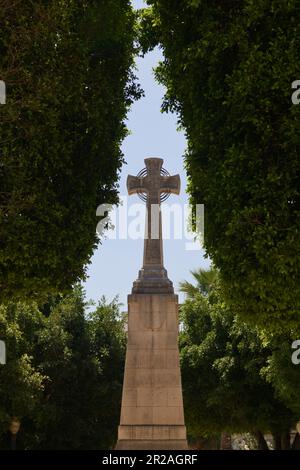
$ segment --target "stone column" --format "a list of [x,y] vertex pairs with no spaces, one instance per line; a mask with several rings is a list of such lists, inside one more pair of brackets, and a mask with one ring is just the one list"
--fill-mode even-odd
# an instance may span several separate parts
[[187,449],[186,433],[184,417],[178,346],[178,297],[174,293],[173,285],[168,276],[163,264],[162,223],[160,210],[158,214],[158,233],[152,238],[157,221],[152,218],[152,208],[160,209],[160,203],[171,194],[180,194],[180,175],[170,176],[162,166],[164,161],[159,158],[149,158],[145,160],[146,167],[136,176],[128,176],[127,184],[128,194],[137,194],[147,203],[147,217],[143,264],[137,280],[133,284],[132,294],[128,298],[128,339],[124,378],[121,414],[118,438],[117,449],[142,450],[165,450]]
[[173,294],[134,294],[128,296],[128,338],[122,400],[121,417],[118,435],[117,449],[128,450],[182,450],[187,449],[186,432],[184,418],[178,344],[178,296]]

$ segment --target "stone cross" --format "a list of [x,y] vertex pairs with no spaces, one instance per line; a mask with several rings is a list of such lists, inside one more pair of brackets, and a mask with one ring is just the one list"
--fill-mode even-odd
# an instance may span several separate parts
[[[166,288],[166,284],[173,284],[168,279],[163,263],[162,226],[160,204],[171,194],[180,194],[180,175],[170,176],[162,167],[163,163],[163,159],[157,158],[147,158],[145,161],[146,168],[136,176],[128,176],[127,183],[128,195],[137,194],[146,202],[146,225],[144,247],[143,269],[140,271],[139,282],[139,289],[135,291],[146,292],[150,293],[158,289],[157,293]],[[165,286],[161,285],[165,280]],[[156,283],[160,282],[160,286]]]
[[179,324],[178,317],[178,297],[174,292],[173,285],[163,265],[161,216],[160,205],[171,193],[180,194],[180,179],[178,175],[171,177],[162,166],[164,160],[157,158],[150,158],[145,160],[146,167],[135,177],[129,176],[127,182],[128,194],[138,194],[146,203],[147,212],[143,267],[139,272],[139,276],[133,285],[132,294],[128,295],[128,333],[120,421],[116,450],[188,450],[184,413],[178,343]]

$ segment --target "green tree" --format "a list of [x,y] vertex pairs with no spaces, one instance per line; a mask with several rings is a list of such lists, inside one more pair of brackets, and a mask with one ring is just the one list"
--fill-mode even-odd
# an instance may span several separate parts
[[108,449],[113,447],[116,442],[120,411],[126,339],[125,323],[117,299],[108,304],[104,297],[95,308],[88,310],[82,288],[76,287],[70,294],[62,298],[51,298],[45,307],[39,309],[35,303],[27,304],[21,302],[0,307],[0,337],[7,342],[7,364],[0,367],[0,436],[6,432],[11,418],[16,415],[20,421],[25,449]]
[[116,203],[119,172],[123,161],[120,145],[127,132],[124,122],[128,108],[134,99],[140,96],[132,71],[134,52],[134,14],[129,0],[38,0],[34,1],[0,0],[0,78],[7,83],[7,104],[0,106],[0,301],[27,298],[45,298],[51,292],[64,292],[85,275],[85,267],[99,241],[96,231],[96,208],[103,203]]
[[[120,419],[121,402],[125,360],[126,344],[126,318],[120,314],[120,306],[117,298],[110,303],[105,302],[107,301],[103,297],[96,310],[91,313],[89,320],[89,326],[91,355],[97,363],[98,367],[96,381],[94,389],[94,408],[95,412],[90,414],[90,422],[94,425],[93,440],[95,448],[99,448],[100,445],[102,449],[114,448],[117,440],[117,432]],[[98,437],[101,436],[101,443]]]
[[76,290],[53,307],[46,321],[46,327],[40,331],[36,357],[39,368],[46,377],[44,396],[41,404],[40,421],[35,430],[38,440],[34,445],[38,448],[47,449],[108,449],[114,444],[118,425],[122,386],[122,377],[125,355],[125,332],[124,323],[120,317],[118,304],[116,300],[109,304],[103,299],[92,313],[86,314],[86,305],[81,288]]
[[299,392],[300,370],[300,366],[292,362],[291,357],[294,351],[292,348],[293,339],[292,335],[287,336],[279,335],[280,336],[272,335],[266,337],[262,335],[263,342],[270,347],[272,351],[265,366],[262,370],[262,374],[265,378],[274,388],[277,397],[290,409],[300,418],[300,405]]
[[[234,433],[239,432],[249,432],[256,436],[259,448],[265,448],[264,433],[270,432],[276,437],[279,448],[279,438],[285,447],[290,430],[299,419],[299,411],[280,395],[271,380],[266,379],[267,371],[271,374],[269,361],[276,349],[271,341],[264,343],[258,328],[250,328],[228,309],[223,299],[216,272],[210,273],[199,271],[195,276],[199,288],[197,293],[195,288],[193,296],[187,299],[181,308],[181,319],[183,326],[180,339],[180,344],[185,411],[188,430],[191,437],[196,439],[200,436],[210,437],[222,432]],[[289,356],[282,365],[285,370],[290,368],[291,359]],[[207,290],[207,279],[214,276],[214,284]],[[300,368],[297,373],[299,381]],[[300,401],[298,396],[297,407]]]
[[81,289],[73,292],[54,307],[46,321],[46,328],[40,331],[36,357],[41,371],[47,378],[45,385],[44,398],[41,405],[40,421],[35,432],[39,439],[35,446],[44,449],[108,449],[114,444],[118,424],[122,385],[122,373],[125,354],[125,332],[124,325],[119,313],[119,307],[116,300],[109,304],[103,299],[93,313],[86,314],[86,305]]
[[37,340],[37,333],[43,325],[44,320],[41,314],[34,304],[26,305],[21,303],[13,304],[11,303],[5,307],[0,305],[0,337],[6,344],[7,355],[6,364],[0,366],[0,436],[6,431],[12,417],[17,416],[20,420],[22,424],[30,417],[32,421],[37,420],[38,410],[43,391],[44,381],[45,377],[41,373],[34,361],[34,346]]
[[180,291],[186,294],[188,298],[192,299],[196,297],[200,293],[204,295],[211,293],[218,280],[218,273],[216,269],[212,268],[213,269],[207,270],[202,269],[191,271],[191,273],[196,282],[196,286],[192,283],[185,281],[180,283]]
[[299,197],[300,107],[291,104],[292,82],[300,77],[300,65],[297,59],[300,46],[300,13],[298,1],[258,0],[227,1],[221,0],[147,0],[152,9],[145,12],[142,21],[143,34],[141,40],[144,52],[158,43],[162,46],[165,58],[157,71],[157,77],[167,88],[163,110],[177,111],[180,125],[184,127],[188,141],[186,164],[189,181],[189,191],[192,202],[205,204],[205,244],[207,252],[219,269],[226,299],[234,311],[257,324],[277,332],[289,330],[293,326],[299,332],[300,290],[299,274],[300,246],[299,228],[300,222]]

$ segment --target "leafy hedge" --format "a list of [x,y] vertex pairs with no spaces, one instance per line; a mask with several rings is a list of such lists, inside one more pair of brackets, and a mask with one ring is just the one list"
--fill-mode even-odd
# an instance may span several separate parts
[[134,14],[128,0],[41,0],[33,1],[0,0],[0,77],[7,84],[7,104],[0,107],[0,299],[39,297],[52,291],[65,291],[77,280],[84,277],[85,268],[99,240],[96,234],[96,207],[102,203],[115,203],[117,199],[117,183],[123,158],[119,145],[126,134],[124,121],[129,105],[140,93],[134,81],[132,70],[134,51]]
[[291,104],[292,82],[300,77],[300,7],[298,1],[258,0],[227,1],[221,0],[147,0],[152,10],[144,12],[142,22],[143,30],[142,43],[145,51],[158,43],[163,47],[165,59],[157,71],[157,76],[167,87],[164,109],[178,112],[180,122],[186,130],[188,141],[186,164],[189,180],[189,191],[193,203],[205,203],[205,244],[207,252],[221,272],[222,280],[230,306],[237,312],[265,327],[280,331],[286,328],[299,328],[300,294],[299,269],[300,254],[299,169],[300,139],[300,107]]

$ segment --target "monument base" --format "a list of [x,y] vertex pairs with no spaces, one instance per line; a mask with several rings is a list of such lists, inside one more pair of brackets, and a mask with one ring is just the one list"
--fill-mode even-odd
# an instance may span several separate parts
[[178,297],[173,294],[133,294],[128,297],[128,338],[123,389],[121,417],[118,436],[117,450],[188,450],[184,420],[181,379],[180,373],[178,343]]
[[118,441],[117,445],[115,449],[118,450],[181,450],[188,450],[188,448],[186,440],[181,440],[175,441],[177,440],[169,441],[171,440],[162,441],[148,440],[150,441],[145,440],[137,441],[131,440]]
[[139,275],[137,280],[133,282],[132,294],[169,294],[174,295],[174,290],[172,281],[169,280],[167,272],[165,268],[159,265],[150,266],[144,267],[139,271]]
[[187,450],[188,448],[186,438],[186,429],[184,425],[165,425],[131,426],[121,425],[119,428],[119,439],[115,450]]

